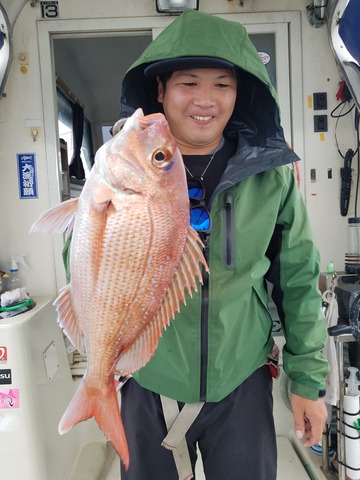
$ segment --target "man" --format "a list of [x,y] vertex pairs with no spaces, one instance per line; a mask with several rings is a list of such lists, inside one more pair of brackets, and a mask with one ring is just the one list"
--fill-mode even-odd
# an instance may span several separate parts
[[304,206],[289,164],[298,159],[287,147],[280,124],[276,94],[256,51],[241,25],[195,11],[186,11],[158,36],[124,76],[121,117],[128,117],[140,106],[146,114],[163,111],[183,157],[190,185],[204,191],[203,200],[190,202],[207,206],[211,223],[202,234],[210,272],[198,294],[193,295],[162,336],[153,359],[124,385],[122,392],[122,411],[131,457],[129,470],[120,472],[122,480],[168,480],[191,477],[191,473],[182,470],[183,454],[177,456],[161,446],[175,415],[169,420],[168,406],[179,408],[182,426],[188,422],[182,412],[190,412],[194,405],[197,409],[186,429],[186,450],[194,470],[197,447],[201,450],[206,480],[276,480],[276,445],[272,411],[272,379],[267,359],[275,347],[271,334],[272,322],[268,309],[267,280],[273,284],[273,296],[282,322],[286,343],[283,354],[285,370],[292,380],[291,397],[296,432],[308,447],[320,441],[326,418],[326,410],[323,398],[328,366],[321,353],[326,337],[325,322],[321,312],[321,299],[317,287],[319,260]]

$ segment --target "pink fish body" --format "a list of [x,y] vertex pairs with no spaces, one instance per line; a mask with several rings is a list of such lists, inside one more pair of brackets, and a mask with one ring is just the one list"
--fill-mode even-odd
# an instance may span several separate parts
[[154,353],[162,330],[179,309],[181,301],[185,301],[184,290],[197,289],[197,279],[201,280],[200,262],[207,268],[198,234],[189,226],[189,204],[184,164],[162,113],[145,116],[139,108],[127,122],[119,133],[98,150],[95,163],[79,198],[70,200],[44,213],[32,227],[32,231],[59,233],[73,226],[70,259],[71,283],[62,289],[54,304],[58,312],[58,322],[75,347],[81,352],[86,352],[88,367],[79,387],[58,425],[61,435],[80,422],[94,416],[100,428],[113,445],[126,467],[129,465],[129,452],[119,409],[114,379],[115,370],[124,375],[130,374],[145,365]]

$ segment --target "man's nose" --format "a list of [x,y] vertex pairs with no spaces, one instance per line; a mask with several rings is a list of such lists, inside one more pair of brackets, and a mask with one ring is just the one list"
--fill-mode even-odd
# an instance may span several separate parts
[[193,101],[195,105],[199,106],[208,107],[214,105],[215,101],[213,93],[210,88],[203,88],[197,92],[195,96]]

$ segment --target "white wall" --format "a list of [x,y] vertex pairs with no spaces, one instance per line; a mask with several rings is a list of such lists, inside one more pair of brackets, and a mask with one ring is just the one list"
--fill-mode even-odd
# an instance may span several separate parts
[[[323,270],[329,261],[333,261],[338,271],[344,270],[344,256],[347,249],[347,217],[342,217],[340,213],[340,169],[344,162],[337,150],[335,136],[336,119],[330,117],[330,113],[339,103],[336,98],[336,94],[339,88],[340,77],[328,43],[328,35],[326,27],[312,28],[307,20],[303,15],[302,35],[303,51],[303,88],[305,159],[305,179],[306,202],[315,233],[320,246]],[[349,147],[356,148],[353,113],[338,122],[336,133],[340,150],[344,154]],[[312,97],[313,92],[327,92],[328,104],[328,111],[315,111],[308,106],[308,96]],[[327,113],[329,131],[322,136],[313,131],[313,115]],[[354,215],[354,198],[356,178],[354,174],[351,202],[348,213],[350,217]],[[310,169],[316,169],[316,181],[312,183],[310,176]],[[328,179],[328,169],[332,169],[332,179]],[[355,158],[352,165],[356,167]]]
[[[56,176],[56,146],[54,140],[44,136],[44,115],[49,105],[43,105],[41,82],[41,72],[42,60],[39,56],[37,23],[41,23],[39,4],[32,8],[28,2],[21,12],[14,26],[14,59],[5,91],[7,96],[0,100],[0,163],[1,167],[0,184],[0,269],[9,269],[9,256],[25,252],[29,270],[22,270],[26,285],[32,295],[55,295],[57,289],[64,280],[58,273],[62,267],[59,255],[62,239],[55,239],[55,256],[53,240],[50,235],[28,233],[31,225],[38,215],[60,199],[60,193],[56,191],[57,179],[52,178],[49,186],[48,172]],[[330,111],[338,104],[335,97],[340,79],[328,42],[326,26],[315,29],[309,25],[305,11],[308,0],[272,0],[245,1],[242,8],[238,0],[200,0],[200,10],[210,13],[256,13],[270,11],[302,11],[301,26],[302,57],[297,60],[303,64],[303,92],[297,92],[302,98],[304,122],[304,135],[305,195],[314,229],[321,250],[323,269],[330,259],[334,261],[336,269],[343,270],[347,238],[347,219],[340,216],[339,203],[341,159],[335,146],[334,136],[335,120],[330,118]],[[60,0],[60,21],[88,18],[154,17],[158,19],[153,0],[104,0],[100,1],[78,0]],[[39,199],[19,200],[16,155],[17,153],[36,153]],[[308,105],[308,96],[317,91],[328,92],[328,111],[329,131],[322,140],[318,133],[313,132],[313,110]],[[339,144],[343,151],[355,145],[353,119],[340,121],[338,134]],[[42,122],[41,136],[37,142],[33,141],[25,122],[31,118]],[[17,58],[22,51],[28,53],[29,63],[23,70]],[[316,167],[317,179],[315,183],[310,183],[310,171]],[[328,168],[332,168],[334,178],[328,181],[327,174]],[[353,198],[349,214],[354,215]],[[58,276],[58,286],[56,282],[56,271]]]

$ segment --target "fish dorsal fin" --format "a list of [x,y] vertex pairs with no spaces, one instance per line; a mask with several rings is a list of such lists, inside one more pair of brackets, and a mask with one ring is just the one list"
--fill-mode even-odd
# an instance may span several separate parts
[[133,343],[129,346],[127,350],[123,351],[117,361],[116,371],[123,375],[127,375],[136,371],[143,367],[150,359],[156,350],[162,329],[166,327],[174,317],[176,312],[180,312],[180,302],[185,303],[185,289],[192,295],[193,290],[197,291],[197,278],[202,283],[202,277],[201,268],[199,264],[203,264],[207,272],[209,271],[202,250],[203,245],[196,231],[190,226],[182,258],[161,304],[157,312],[152,320],[145,328]]
[[54,305],[58,314],[58,318],[57,320],[59,325],[62,329],[73,345],[81,354],[85,354],[84,338],[83,333],[77,321],[73,311],[71,300],[71,296],[70,285],[67,285],[61,289],[59,295],[54,302]]
[[73,225],[79,198],[72,198],[48,210],[41,215],[40,216],[31,227],[30,232],[55,233],[63,233],[67,229],[69,233]]

